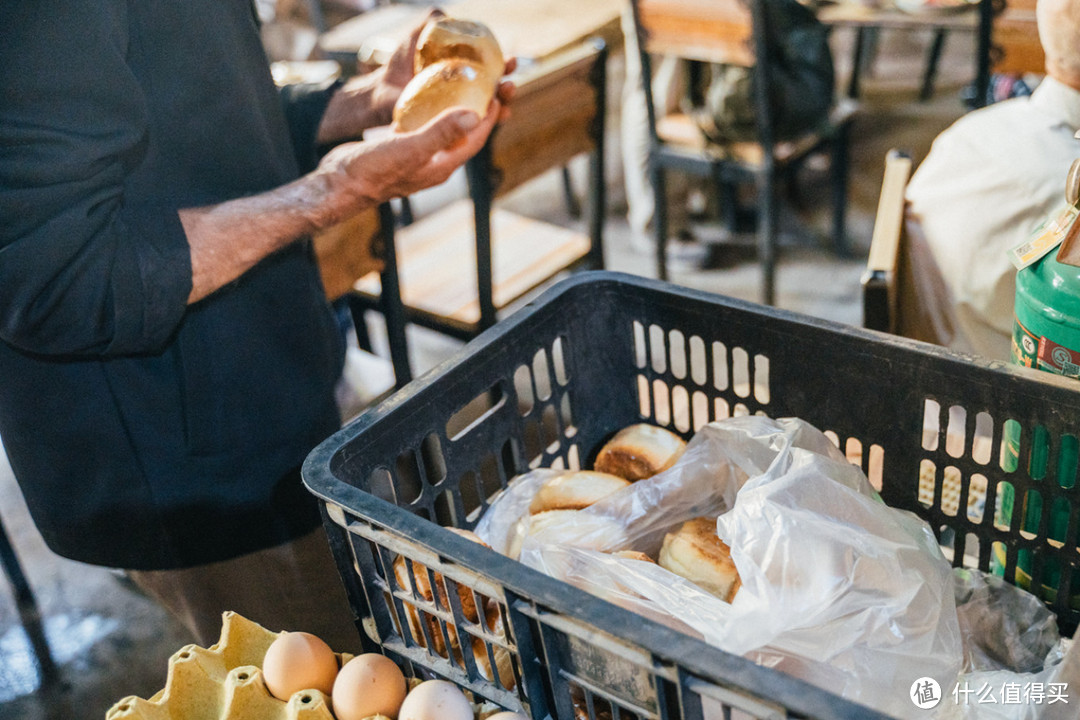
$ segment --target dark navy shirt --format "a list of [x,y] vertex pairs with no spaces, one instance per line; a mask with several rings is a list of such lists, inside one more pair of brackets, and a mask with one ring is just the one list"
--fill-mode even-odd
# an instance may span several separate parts
[[[250,0],[4,0],[0,28],[0,436],[35,522],[53,551],[78,561],[137,569],[165,569],[219,560],[280,543],[317,527],[318,511],[295,471],[311,448],[339,426],[332,392],[344,358],[342,344],[321,287],[309,242],[299,242],[266,259],[237,281],[189,308],[185,301],[191,289],[190,251],[176,211],[264,191],[298,177],[298,157],[311,157],[309,144],[325,100],[293,113],[273,86]],[[290,126],[287,117],[306,119],[307,127]]]

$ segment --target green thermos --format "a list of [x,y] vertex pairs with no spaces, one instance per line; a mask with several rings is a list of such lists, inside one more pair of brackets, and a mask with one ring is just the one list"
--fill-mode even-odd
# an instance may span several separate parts
[[[1057,252],[1052,252],[1016,273],[1015,316],[1011,361],[1016,364],[1074,378],[1080,378],[1080,259],[1077,237],[1080,233],[1080,219],[1073,222]],[[1076,437],[1053,438],[1043,427],[1028,428],[1030,450],[1024,470],[1035,482],[1055,482],[1066,488],[1075,485],[1077,475],[1078,443]],[[1006,423],[1002,467],[1009,472],[1017,471],[1020,463],[1019,450],[1021,428],[1017,422]],[[1022,502],[1021,530],[1037,533],[1044,508],[1043,494],[1031,493]],[[1045,511],[1050,513],[1046,539],[1057,543],[1064,543],[1069,517],[1068,504],[1057,503]],[[1015,492],[1010,484],[1001,488],[996,514],[1002,524],[1009,525],[1013,518]],[[1069,205],[1080,207],[1080,158],[1073,162],[1066,183],[1066,200]],[[1048,598],[1056,593],[1061,569],[1047,566],[1043,573],[1043,592]],[[1017,582],[1027,587],[1030,576],[1031,560],[1029,552],[1021,550],[1017,562]],[[1057,467],[1047,480],[1051,444],[1058,444]],[[1004,559],[1000,547],[995,554],[995,568],[1001,572]]]

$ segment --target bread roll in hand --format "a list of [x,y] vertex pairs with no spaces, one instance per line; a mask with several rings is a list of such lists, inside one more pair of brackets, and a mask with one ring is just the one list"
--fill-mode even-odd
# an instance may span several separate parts
[[414,61],[415,75],[404,88],[393,109],[393,124],[395,131],[406,132],[416,130],[449,108],[462,107],[470,109],[484,118],[505,67],[505,60],[496,40],[488,28],[479,23],[451,18],[441,18],[428,24],[420,34]]
[[478,66],[481,72],[494,82],[502,76],[505,66],[505,59],[498,43],[489,28],[478,22],[447,17],[443,17],[427,24],[419,35],[414,63],[414,72],[418,74],[423,69],[436,62],[451,59],[465,60]]

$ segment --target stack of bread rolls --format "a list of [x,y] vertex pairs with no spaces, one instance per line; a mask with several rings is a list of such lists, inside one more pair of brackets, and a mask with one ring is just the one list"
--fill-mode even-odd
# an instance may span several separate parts
[[[570,497],[579,499],[583,508],[607,494],[622,489],[612,478],[621,478],[628,484],[649,478],[672,467],[685,451],[686,443],[681,437],[661,427],[640,423],[621,429],[600,449],[593,464],[594,472],[582,472],[558,478],[545,484],[535,496],[529,512],[554,513],[543,517],[532,516],[530,532],[536,532],[548,524],[567,520],[557,514],[565,511],[560,502],[571,506]],[[657,559],[637,550],[623,550],[612,553],[614,557],[656,563],[667,570],[693,582],[720,599],[731,602],[740,586],[740,581],[730,554],[730,549],[717,535],[715,518],[700,517],[688,520],[665,536]]]
[[[428,603],[434,602],[439,610],[451,611],[446,582],[442,575],[414,562],[408,563],[403,556],[398,556],[393,563],[394,576],[398,587]],[[456,627],[451,623],[446,623],[446,636],[441,630],[439,620],[433,615],[422,613],[412,603],[405,602],[406,618],[412,636],[419,645],[426,648],[428,644],[421,621],[421,616],[431,638],[431,650],[443,658],[450,657],[445,644],[448,636],[454,660],[463,667],[461,644]],[[506,638],[502,614],[496,601],[475,593],[468,587],[457,585],[457,592],[463,615],[469,623],[479,624],[481,609],[484,615],[484,623],[488,631],[497,637]],[[502,646],[493,646],[494,668],[485,643],[480,637],[471,636],[471,648],[478,671],[489,681],[498,678],[503,687],[510,689],[514,687],[515,681],[510,654]],[[446,528],[452,532],[486,547],[491,547],[471,531],[454,528]]]
[[452,107],[462,107],[474,110],[481,118],[485,115],[505,68],[505,60],[500,47],[490,29],[478,22],[444,17],[427,23],[419,36],[414,61],[414,76],[403,90],[393,109],[393,126],[396,131],[406,132],[418,129],[445,110]]

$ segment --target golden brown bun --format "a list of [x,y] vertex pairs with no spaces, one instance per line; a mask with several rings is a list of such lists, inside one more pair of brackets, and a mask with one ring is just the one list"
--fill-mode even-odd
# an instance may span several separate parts
[[592,471],[576,471],[559,475],[543,483],[532,500],[528,511],[533,515],[543,512],[558,510],[575,510],[587,507],[601,499],[628,486],[628,481],[610,474]]
[[[405,601],[406,620],[412,636],[421,647],[428,647],[421,621],[425,624],[431,636],[431,650],[441,657],[448,658],[446,639],[448,635],[453,655],[459,666],[463,667],[458,630],[451,622],[447,622],[445,636],[438,618]],[[486,626],[495,636],[507,639],[498,605],[495,601],[477,593],[462,585],[458,585],[458,594],[464,616],[468,622],[479,623],[480,619],[477,601],[483,604]],[[392,567],[399,587],[411,593],[415,582],[417,596],[431,603],[434,598],[427,569],[419,563],[412,563],[411,572],[403,556],[397,556]],[[499,646],[493,648],[498,676],[504,688],[512,689],[515,683],[509,651]],[[478,669],[483,676],[491,681],[494,677],[484,641],[473,635],[471,644]],[[450,611],[446,586],[443,576],[437,572],[432,572],[438,597],[437,606],[440,610]],[[445,528],[455,534],[487,547],[491,547],[472,531],[455,528]]]
[[730,548],[717,536],[715,519],[701,517],[688,520],[674,532],[667,534],[664,539],[658,561],[660,566],[693,582],[720,599],[731,602],[740,586],[739,578],[730,554]]
[[[427,569],[419,563],[412,563],[411,568],[403,556],[398,556],[393,563],[393,570],[398,587],[411,593],[415,582],[416,594],[425,601],[432,602],[434,597]],[[445,657],[445,640],[439,625],[439,621],[435,616],[420,612],[412,604],[404,602],[408,623],[413,636],[420,645],[425,646],[426,642],[420,623],[420,615],[422,614],[432,636],[433,650],[441,656]],[[478,622],[479,614],[475,595],[470,588],[458,584],[458,595],[464,616],[471,622]],[[438,595],[437,607],[441,610],[450,610],[445,581],[440,573],[434,572],[430,574],[434,579]],[[454,528],[445,528],[452,532],[482,545],[491,547],[471,531]],[[452,625],[448,625],[448,632],[452,643],[456,643],[456,631]],[[486,598],[481,597],[481,602],[485,602]]]
[[495,84],[490,81],[479,65],[465,60],[453,59],[440,61],[428,66],[410,80],[399,97],[393,111],[393,124],[396,131],[407,132],[418,129],[447,109],[461,107],[472,110],[481,117],[485,116],[495,90]]
[[[417,595],[429,602],[434,599],[427,569],[418,563],[413,563],[411,574],[403,556],[398,556],[394,562],[393,568],[399,586],[406,591],[411,591],[415,580]],[[471,589],[462,585],[458,585],[458,594],[464,615],[470,622],[477,622],[479,617],[474,594]],[[433,575],[438,594],[438,608],[446,610],[450,609],[444,579],[440,573],[434,571]],[[470,531],[454,528],[445,528],[486,547],[491,547]]]
[[642,423],[629,426],[621,430],[607,443],[601,449],[594,464],[595,470],[612,474],[626,479],[632,482],[650,477],[671,467],[681,455],[687,443],[679,436],[665,429],[652,425]]
[[[513,689],[516,683],[513,670],[511,654],[502,646],[492,643],[492,652],[495,662],[495,671],[501,686],[507,689]],[[495,680],[495,675],[492,671],[492,664],[485,642],[479,637],[474,636],[472,640],[472,648],[475,661],[482,676],[489,680]],[[492,634],[506,642],[508,638],[498,604],[490,600],[485,607],[485,621],[487,628]]]
[[655,561],[649,556],[643,552],[632,550],[623,550],[611,553],[613,556],[621,558],[641,561],[655,564]]
[[425,68],[438,61],[449,59],[467,60],[479,66],[492,82],[497,81],[502,75],[505,68],[505,61],[501,49],[492,32],[485,25],[473,21],[444,17],[426,24],[418,38],[413,71],[418,74]]

